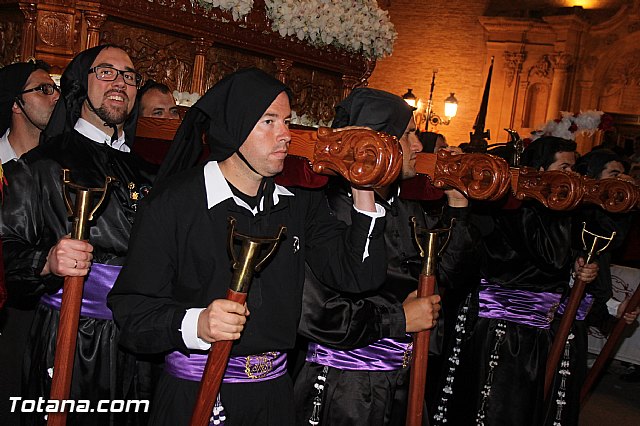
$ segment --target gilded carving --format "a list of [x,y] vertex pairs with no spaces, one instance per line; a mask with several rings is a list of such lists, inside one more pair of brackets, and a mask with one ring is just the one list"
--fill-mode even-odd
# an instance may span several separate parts
[[187,41],[161,34],[154,33],[137,28],[125,27],[118,24],[107,22],[101,34],[101,43],[111,43],[122,47],[130,56],[138,72],[142,74],[145,79],[150,79],[165,84],[172,90],[177,90],[181,92],[190,92],[193,64],[195,55],[193,45]]
[[330,122],[334,115],[334,107],[342,98],[342,78],[337,76],[311,69],[299,67],[293,67],[289,74],[289,78],[287,82],[291,89],[294,95],[294,100],[292,103],[292,108],[298,116],[306,115],[315,121]]
[[73,42],[72,25],[73,15],[54,12],[50,12],[44,11],[38,18],[37,30],[40,41],[48,46],[57,47],[62,47],[66,49],[71,49]]
[[276,76],[276,67],[272,58],[261,56],[256,56],[244,51],[240,51],[224,48],[216,45],[207,52],[205,70],[205,90],[207,90],[225,76],[240,69],[250,67],[256,67],[272,75]]
[[7,21],[0,21],[0,66],[4,66],[20,60],[21,38],[21,25],[15,22]]

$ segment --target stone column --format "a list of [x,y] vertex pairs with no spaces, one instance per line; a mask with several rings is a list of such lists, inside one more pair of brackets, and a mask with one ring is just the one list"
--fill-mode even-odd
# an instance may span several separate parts
[[513,51],[505,51],[504,53],[506,80],[507,86],[511,87],[515,80],[513,92],[510,118],[509,123],[509,128],[513,129],[516,113],[520,84],[520,77],[522,69],[522,66],[526,58],[526,53],[523,47],[519,52]]
[[559,113],[563,107],[563,99],[566,88],[567,73],[568,69],[573,63],[573,55],[561,52],[558,52],[550,56],[551,63],[554,70],[552,83],[550,91],[548,107],[547,106],[546,120],[551,120],[559,117]]

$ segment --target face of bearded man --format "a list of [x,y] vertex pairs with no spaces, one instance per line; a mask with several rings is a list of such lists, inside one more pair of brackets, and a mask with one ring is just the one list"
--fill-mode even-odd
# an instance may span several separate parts
[[[137,91],[136,87],[125,83],[124,77],[119,73],[114,81],[99,80],[94,72],[88,76],[88,99],[94,107],[95,111],[90,108],[86,101],[83,106],[82,117],[98,128],[102,129],[104,124],[115,125],[120,129],[133,108],[135,102]],[[109,47],[102,50],[98,55],[90,67],[105,66],[124,71],[135,71],[133,64],[127,53],[119,48]]]

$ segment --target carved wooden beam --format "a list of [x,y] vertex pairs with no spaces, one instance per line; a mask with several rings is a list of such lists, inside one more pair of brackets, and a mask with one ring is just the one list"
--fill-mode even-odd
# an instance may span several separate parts
[[380,187],[388,185],[397,178],[402,167],[402,151],[397,139],[384,133],[363,129],[354,129],[339,131],[328,128],[320,128],[317,132],[317,137],[292,137],[292,142],[289,148],[289,154],[304,157],[310,160],[314,172],[321,174],[339,174],[356,186],[365,187]]

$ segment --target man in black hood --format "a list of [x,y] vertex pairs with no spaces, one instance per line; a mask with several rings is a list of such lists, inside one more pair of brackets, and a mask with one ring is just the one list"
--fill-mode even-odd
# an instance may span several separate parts
[[[154,193],[144,202],[136,225],[125,268],[109,296],[109,304],[122,331],[121,344],[135,353],[165,353],[165,370],[152,405],[151,424],[176,426],[189,424],[211,342],[235,340],[213,415],[213,425],[226,418],[227,424],[280,426],[295,425],[291,379],[286,372],[286,354],[294,345],[300,309],[306,261],[320,278],[339,289],[354,292],[375,289],[384,278],[383,207],[375,205],[372,190],[354,190],[355,208],[351,210],[353,225],[349,227],[332,216],[321,192],[275,185],[273,177],[281,172],[291,139],[288,126],[291,114],[289,89],[276,79],[257,69],[246,69],[227,76],[208,91],[187,113],[176,135],[167,159],[163,164]],[[227,240],[228,216],[236,218],[236,230],[245,235],[274,236],[281,225],[287,226],[286,234],[266,266],[253,278],[246,305],[224,299],[232,277]],[[210,162],[197,167],[191,167],[200,155],[203,131],[211,148]]]
[[[0,160],[4,167],[0,165],[0,194],[7,178],[3,175],[6,170],[10,175],[12,166],[7,163],[18,158],[39,144],[40,134],[47,124],[59,97],[59,90],[49,75],[49,65],[42,61],[30,61],[11,64],[0,69],[0,140]],[[3,361],[0,370],[0,424],[11,424],[9,407],[9,396],[20,395],[21,371],[23,354],[29,329],[34,313],[34,307],[21,305],[20,300],[11,300],[0,313],[0,357]],[[4,301],[4,274],[0,264],[0,309]],[[18,414],[13,414],[17,420]]]
[[2,84],[0,88],[0,159],[2,163],[18,158],[23,154],[38,145],[41,133],[47,124],[60,94],[59,88],[54,83],[49,74],[49,65],[42,61],[31,61],[11,64],[0,69],[0,80]]
[[[435,326],[438,318],[440,295],[420,299],[416,297],[421,260],[412,232],[411,216],[423,230],[438,225],[438,218],[427,218],[419,202],[399,198],[399,182],[416,176],[416,154],[422,151],[422,145],[415,133],[416,129],[412,108],[399,96],[375,89],[357,88],[337,106],[333,127],[360,126],[387,133],[397,138],[402,148],[403,162],[401,174],[395,183],[375,190],[377,201],[387,209],[385,240],[387,252],[386,279],[380,291],[363,298],[342,294],[324,286],[309,270],[305,288],[299,332],[310,340],[305,363],[295,382],[297,424],[333,425],[337,424],[404,425],[406,415],[412,340],[408,333],[426,330]],[[455,190],[448,190],[448,206],[443,221],[448,224],[453,216],[460,222],[452,234],[451,247],[461,251],[471,240],[463,225],[467,212],[467,200]],[[348,212],[352,203],[350,191],[338,182],[331,182],[327,191],[330,207],[339,219],[350,223]],[[465,271],[449,267],[450,261],[447,250],[438,269],[438,280],[443,283],[465,279],[454,276]]]
[[[106,303],[106,295],[116,278],[126,255],[129,237],[138,201],[150,187],[154,170],[129,152],[135,131],[135,96],[141,79],[128,55],[121,49],[108,45],[88,49],[74,58],[61,77],[62,101],[57,103],[40,145],[22,157],[11,171],[11,185],[7,186],[0,224],[3,237],[8,297],[37,307],[24,360],[23,398],[28,399],[49,398],[63,281],[65,276],[86,276],[70,399],[88,400],[93,404],[102,399],[123,399],[134,396],[135,358],[117,350],[117,331]],[[72,226],[64,203],[61,175],[61,168],[69,169],[71,180],[80,186],[92,188],[104,186],[107,175],[116,178],[93,222],[89,224],[87,242],[68,238]],[[108,424],[117,420],[114,413],[69,413],[69,422],[75,424]],[[45,424],[44,413],[31,413],[24,421],[29,424]]]

